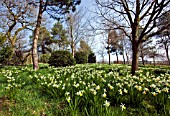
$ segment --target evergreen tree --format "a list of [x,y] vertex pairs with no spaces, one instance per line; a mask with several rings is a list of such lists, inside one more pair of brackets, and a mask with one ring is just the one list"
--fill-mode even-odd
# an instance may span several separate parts
[[[63,17],[64,14],[69,13],[70,10],[75,11],[76,9],[76,5],[79,5],[81,1],[82,0],[63,0],[65,1],[61,0],[49,0],[43,1],[45,0],[39,0],[39,2],[35,2],[36,1],[31,0],[30,3],[31,4],[35,6],[38,6],[38,15],[37,18],[36,23],[33,40],[32,51],[33,67],[34,70],[38,70],[39,69],[38,60],[38,51],[37,49],[39,36],[40,26],[41,26],[42,18],[44,12],[47,11],[47,12],[51,17],[59,20],[59,19]],[[38,3],[38,5],[36,4]]]
[[80,48],[77,50],[83,52],[86,54],[87,57],[91,52],[92,54],[92,51],[89,45],[83,40],[81,40],[80,43]]
[[53,38],[52,42],[57,44],[59,48],[59,50],[65,50],[67,47],[69,43],[68,39],[67,41],[66,31],[63,27],[63,26],[58,20],[58,22],[54,24],[53,28],[50,30],[52,30],[51,35],[52,33],[52,40]]

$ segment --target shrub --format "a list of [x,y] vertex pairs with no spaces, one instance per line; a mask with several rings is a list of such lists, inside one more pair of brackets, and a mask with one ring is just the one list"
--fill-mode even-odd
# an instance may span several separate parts
[[88,57],[88,63],[96,63],[96,57],[94,53],[90,53]]
[[50,66],[60,67],[64,66],[62,67],[68,66],[75,65],[75,60],[72,56],[70,52],[66,51],[56,51],[52,53],[50,59],[49,57],[49,62],[48,62]]
[[42,54],[40,57],[40,62],[44,63],[48,63],[49,62],[50,54]]
[[81,51],[80,52],[76,52],[75,55],[76,63],[78,64],[82,64],[87,63],[87,54]]
[[10,47],[8,46],[2,46],[0,50],[0,63],[5,64],[9,64],[10,59],[12,55],[12,51]]

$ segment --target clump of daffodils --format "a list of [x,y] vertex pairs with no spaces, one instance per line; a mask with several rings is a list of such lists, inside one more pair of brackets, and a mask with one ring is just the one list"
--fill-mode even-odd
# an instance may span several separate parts
[[77,92],[76,95],[79,96],[83,96],[83,92],[84,93],[86,92],[83,90],[81,90]]

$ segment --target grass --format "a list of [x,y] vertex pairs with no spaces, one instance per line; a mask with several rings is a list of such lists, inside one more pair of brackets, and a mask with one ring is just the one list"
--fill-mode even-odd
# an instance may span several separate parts
[[[31,66],[19,67],[21,66],[15,67],[14,66],[2,67],[0,70],[0,116],[46,116],[44,115],[51,116],[94,116],[125,116],[129,115],[136,116],[146,116],[151,115],[155,116],[160,115],[170,115],[170,100],[169,87],[170,81],[165,79],[170,79],[169,72],[170,68],[165,66],[161,67],[140,67],[137,73],[139,78],[133,77],[135,78],[129,77],[130,68],[126,65],[101,65],[97,64],[87,65],[77,65],[73,67],[59,68],[50,67],[47,65],[40,64],[40,70],[36,71],[33,71]],[[163,92],[164,87],[156,84],[154,80],[160,77],[162,83],[165,83],[165,85],[168,89],[168,93]],[[150,87],[151,84],[154,84],[163,91],[155,97],[151,94],[156,90]],[[134,85],[142,86],[142,90],[144,90],[143,84],[150,89],[150,93],[145,95],[141,91],[137,90],[140,88]],[[129,82],[135,79],[134,84],[128,88],[128,86],[125,86],[125,81]],[[120,108],[121,103],[125,104],[126,109]],[[106,103],[106,99],[109,102],[108,107],[103,103]],[[120,84],[124,84],[123,87],[119,87],[118,83]],[[124,88],[128,90],[128,93],[124,92]],[[106,93],[107,97],[102,97],[104,93]],[[118,90],[122,90],[123,92],[121,95]],[[165,75],[161,76],[163,74],[167,74],[166,78],[164,79]],[[147,82],[142,82],[149,80],[149,86]],[[57,85],[60,87],[57,88],[53,85]],[[69,96],[72,100],[68,101]],[[100,88],[98,90],[97,88],[99,84]],[[145,80],[140,81],[143,77]],[[97,94],[93,95],[96,90]],[[65,92],[69,92],[68,96]],[[157,75],[154,78],[153,75]],[[146,76],[149,79],[145,79]],[[11,79],[13,76],[14,80]],[[160,105],[160,107],[155,107]],[[110,88],[113,86],[113,89]],[[135,85],[136,80],[137,82]]]

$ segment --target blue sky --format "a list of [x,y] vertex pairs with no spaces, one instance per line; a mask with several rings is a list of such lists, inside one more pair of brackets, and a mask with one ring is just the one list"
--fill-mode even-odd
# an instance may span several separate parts
[[[99,40],[103,37],[101,37],[97,35],[96,34],[95,40],[96,44],[94,45],[96,45],[93,50],[95,53],[97,61],[102,61],[102,59],[99,54],[97,54],[98,51],[102,46],[100,42],[102,40]],[[92,10],[94,7],[94,0],[82,0],[80,6],[78,6],[78,8],[82,8],[82,7],[91,11],[94,11]],[[115,61],[116,60],[116,56],[115,55],[111,55],[111,61]],[[108,61],[108,56],[106,53],[105,57],[105,61]],[[122,56],[119,56],[119,59],[122,60],[123,60]],[[89,13],[92,14],[94,13]],[[102,38],[105,39],[107,38]]]

